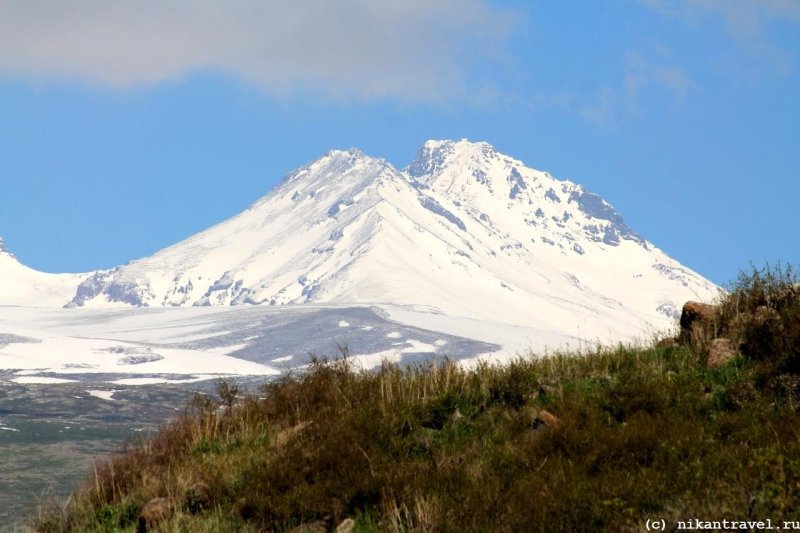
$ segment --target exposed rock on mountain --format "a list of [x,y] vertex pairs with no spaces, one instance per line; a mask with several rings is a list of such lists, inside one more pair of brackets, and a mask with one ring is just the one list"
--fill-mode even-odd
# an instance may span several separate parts
[[170,306],[313,303],[410,305],[446,314],[568,332],[584,339],[608,338],[610,334],[641,334],[672,325],[681,303],[689,299],[707,300],[715,296],[717,287],[672,259],[632,230],[606,200],[575,183],[559,180],[498,152],[489,144],[464,141],[426,141],[409,167],[399,171],[385,160],[372,158],[357,150],[334,151],[288,175],[272,192],[255,203],[247,211],[147,258],[88,277],[71,297],[71,306],[123,305]]

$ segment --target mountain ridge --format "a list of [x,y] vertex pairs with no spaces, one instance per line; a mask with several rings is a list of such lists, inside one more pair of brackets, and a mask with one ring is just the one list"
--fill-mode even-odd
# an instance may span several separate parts
[[290,173],[269,192],[241,213],[149,256],[115,268],[86,275],[69,301],[68,306],[115,306],[272,305],[310,303],[415,305],[450,315],[559,329],[583,327],[583,338],[607,337],[610,329],[627,334],[668,327],[685,299],[711,299],[717,287],[669,257],[630,228],[609,203],[583,186],[528,167],[484,142],[426,140],[409,166],[399,170],[384,159],[370,157],[358,149],[334,150]]
[[0,236],[0,305],[25,306],[23,305],[50,307],[61,306],[73,296],[78,285],[86,278],[89,274],[56,274],[41,272],[28,267],[20,262],[18,257],[9,250],[5,243],[4,239]]

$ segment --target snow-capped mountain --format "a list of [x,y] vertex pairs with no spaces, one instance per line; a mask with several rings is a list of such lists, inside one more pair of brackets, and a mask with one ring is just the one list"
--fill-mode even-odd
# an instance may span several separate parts
[[87,278],[89,274],[52,274],[40,272],[23,265],[7,248],[1,236],[0,238],[0,305],[23,305],[43,307],[60,306],[73,297],[78,284]]
[[447,315],[534,327],[589,339],[637,335],[670,326],[684,300],[714,298],[717,287],[672,259],[627,226],[617,212],[600,197],[572,182],[559,180],[500,153],[488,144],[464,141],[426,141],[410,166],[401,170],[357,150],[334,151],[288,175],[280,185],[241,214],[153,255],[86,278],[69,298],[71,306],[174,306],[307,303],[406,305]]

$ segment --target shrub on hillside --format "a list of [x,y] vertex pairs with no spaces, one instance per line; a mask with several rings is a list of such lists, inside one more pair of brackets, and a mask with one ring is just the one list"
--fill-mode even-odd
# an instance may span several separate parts
[[800,374],[800,282],[791,267],[784,268],[779,265],[740,273],[738,278],[714,306],[696,303],[687,311],[688,303],[681,321],[681,341],[703,360],[708,357],[714,346],[720,346],[721,339],[725,339],[725,345],[760,365],[763,371],[774,374],[785,372]]
[[774,268],[768,266],[761,270],[755,269],[750,273],[741,273],[736,283],[720,304],[718,319],[721,332],[740,348],[742,354],[756,361],[776,363],[794,372],[800,372],[800,296],[800,284],[791,267],[783,268],[779,265]]

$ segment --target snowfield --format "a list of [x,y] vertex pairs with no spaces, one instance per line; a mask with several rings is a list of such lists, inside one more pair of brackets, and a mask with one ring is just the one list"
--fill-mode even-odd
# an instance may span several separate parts
[[181,383],[224,376],[275,376],[292,369],[300,369],[307,365],[311,354],[332,358],[340,355],[339,347],[348,347],[351,361],[367,370],[385,361],[407,363],[448,356],[455,359],[469,361],[479,357],[511,357],[526,344],[544,350],[571,341],[556,335],[537,336],[535,330],[452,318],[388,306],[371,308],[310,305],[291,305],[278,308],[265,306],[150,309],[55,309],[0,306],[0,379],[21,383],[58,383],[78,381],[134,385],[158,383]]
[[445,355],[469,362],[480,356],[502,361],[517,353],[651,338],[654,333],[671,328],[685,300],[713,300],[719,289],[639,236],[605,200],[581,186],[528,167],[487,144],[464,141],[426,141],[409,167],[401,170],[357,150],[333,151],[292,173],[245,212],[152,255],[109,270],[86,274],[45,274],[25,267],[0,243],[0,306],[0,322],[0,368],[14,371],[14,379],[96,375],[112,379],[190,379],[221,374],[273,375],[307,364],[309,352],[332,356],[336,345],[346,344],[355,360],[368,367],[386,360],[407,361]]

